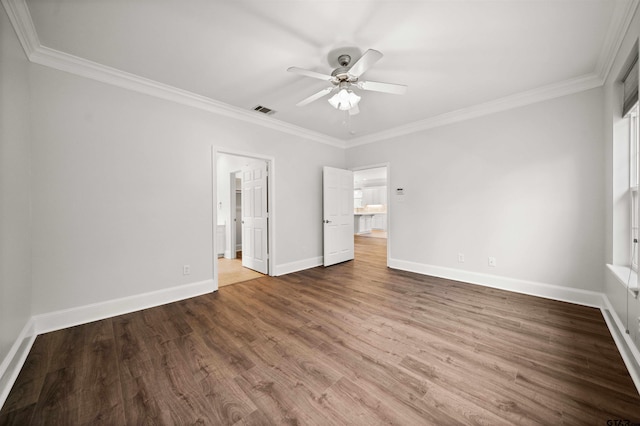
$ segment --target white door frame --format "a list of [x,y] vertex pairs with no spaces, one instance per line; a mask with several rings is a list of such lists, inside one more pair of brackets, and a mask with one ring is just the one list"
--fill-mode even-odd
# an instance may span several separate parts
[[392,237],[391,223],[391,219],[390,221],[392,207],[391,206],[392,196],[391,187],[391,166],[389,162],[384,163],[379,163],[371,165],[361,166],[348,169],[354,172],[370,169],[377,168],[386,167],[387,171],[386,183],[387,189],[387,213],[386,217],[387,225],[387,253],[386,266],[389,266],[389,262],[391,250]]
[[[212,174],[212,230],[213,254],[217,253],[217,238],[216,234],[217,224],[217,208],[219,200],[217,189],[217,159],[219,154],[225,154],[262,160],[266,161],[268,165],[269,175],[267,188],[268,194],[268,209],[269,213],[268,228],[268,275],[274,276],[276,260],[275,242],[276,206],[275,198],[276,191],[275,178],[276,166],[274,157],[264,155],[255,153],[224,148],[218,148],[213,145],[211,150]],[[217,257],[212,255],[212,272],[214,284],[214,291],[218,291],[218,274]]]

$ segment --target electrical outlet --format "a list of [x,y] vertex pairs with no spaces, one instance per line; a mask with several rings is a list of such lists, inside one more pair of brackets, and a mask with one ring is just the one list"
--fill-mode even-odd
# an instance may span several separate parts
[[496,267],[496,258],[494,257],[488,257],[488,266],[492,267]]
[[189,275],[191,273],[191,269],[190,265],[184,265],[183,268],[183,275]]
[[459,263],[463,263],[465,262],[465,258],[463,253],[458,253],[458,261]]

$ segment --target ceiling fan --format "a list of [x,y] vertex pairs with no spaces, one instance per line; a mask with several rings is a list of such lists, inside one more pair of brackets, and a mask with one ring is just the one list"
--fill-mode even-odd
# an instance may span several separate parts
[[363,90],[395,94],[405,94],[408,86],[398,84],[369,81],[362,81],[358,79],[384,55],[380,52],[370,48],[351,66],[352,58],[350,54],[339,54],[338,59],[339,68],[334,69],[330,75],[291,66],[287,71],[329,82],[330,86],[316,93],[297,103],[296,106],[304,106],[331,93],[336,92],[328,101],[334,108],[345,111],[349,111],[350,116],[359,113],[358,103],[361,98],[352,90],[355,88]]

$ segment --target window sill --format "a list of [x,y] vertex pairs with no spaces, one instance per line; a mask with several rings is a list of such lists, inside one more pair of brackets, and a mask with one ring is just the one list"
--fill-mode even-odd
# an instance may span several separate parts
[[627,266],[622,266],[618,265],[606,264],[609,269],[622,285],[635,295],[638,294],[638,273]]

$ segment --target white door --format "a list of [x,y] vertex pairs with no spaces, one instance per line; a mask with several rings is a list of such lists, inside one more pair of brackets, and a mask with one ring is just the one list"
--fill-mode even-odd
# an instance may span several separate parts
[[352,171],[328,167],[323,167],[323,228],[324,250],[324,267],[349,260],[354,259],[354,198],[353,175]]
[[242,178],[242,201],[241,205],[242,215],[242,266],[255,270],[264,274],[268,274],[268,236],[267,231],[268,227],[267,184],[267,165],[265,161],[256,160],[241,170]]

